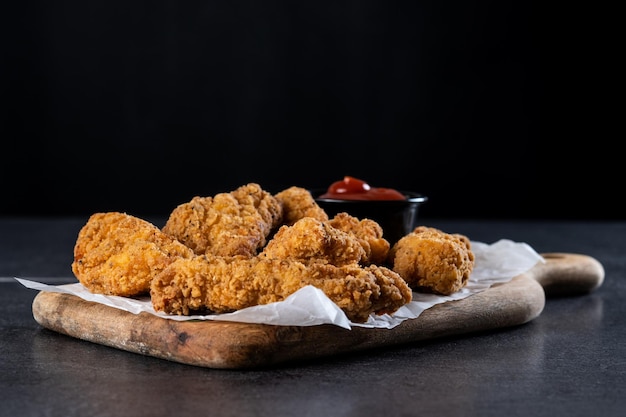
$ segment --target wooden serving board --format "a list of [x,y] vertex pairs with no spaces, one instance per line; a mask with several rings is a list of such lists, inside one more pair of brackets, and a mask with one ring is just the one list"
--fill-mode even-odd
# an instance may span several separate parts
[[80,339],[136,353],[201,367],[231,369],[260,368],[287,362],[341,354],[369,349],[519,325],[529,322],[538,316],[544,308],[546,295],[580,295],[588,293],[600,286],[604,279],[604,269],[598,261],[586,255],[563,253],[541,254],[547,261],[505,283],[493,286],[487,290],[464,299],[439,304],[423,312],[418,318],[407,320],[392,329],[378,329],[354,327],[350,330],[332,325],[302,326],[281,326],[219,321],[177,321],[165,319],[146,313],[135,314],[101,304],[85,301],[74,295],[41,291],[34,299],[32,309],[35,320],[43,327]]

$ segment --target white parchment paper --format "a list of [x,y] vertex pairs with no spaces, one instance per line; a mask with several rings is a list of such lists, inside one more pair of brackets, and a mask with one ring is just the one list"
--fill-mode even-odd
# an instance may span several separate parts
[[54,286],[20,278],[14,278],[27,288],[43,291],[69,293],[88,301],[100,303],[136,314],[146,312],[171,320],[220,320],[290,326],[310,326],[324,324],[332,324],[348,329],[355,326],[373,328],[393,328],[405,320],[417,318],[423,311],[437,304],[462,299],[483,291],[495,284],[507,282],[514,277],[527,271],[539,262],[546,262],[529,244],[503,239],[491,244],[472,241],[472,250],[475,255],[475,266],[467,285],[459,291],[449,296],[443,296],[414,292],[412,301],[402,307],[392,315],[371,315],[366,323],[353,323],[346,317],[345,313],[320,290],[312,286],[306,286],[280,302],[251,307],[225,314],[183,316],[158,313],[153,309],[149,296],[141,298],[133,298],[93,294],[79,283]]

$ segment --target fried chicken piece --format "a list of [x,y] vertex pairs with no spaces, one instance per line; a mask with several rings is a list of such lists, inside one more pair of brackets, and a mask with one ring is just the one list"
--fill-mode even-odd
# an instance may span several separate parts
[[372,266],[364,267],[354,264],[339,266],[318,262],[306,264],[294,259],[270,259],[262,257],[222,257],[208,255],[191,258],[180,258],[168,266],[152,281],[151,298],[154,310],[171,314],[187,315],[198,312],[226,313],[252,306],[281,301],[305,285],[313,285],[321,290],[346,313],[347,317],[354,322],[365,322],[371,314],[390,314],[411,300],[412,292],[404,280],[396,273],[384,267]]
[[328,220],[328,215],[317,203],[311,194],[308,190],[297,186],[292,186],[274,195],[281,203],[283,207],[283,223],[287,225],[292,225],[298,220],[305,217],[312,217],[318,220],[324,221]]
[[388,259],[392,269],[403,277],[413,290],[444,295],[449,295],[460,290],[466,285],[474,266],[475,257],[472,251],[470,239],[461,234],[450,234],[435,228],[423,226],[419,226],[410,233],[406,235],[393,245],[389,253]]
[[162,231],[191,248],[196,255],[211,254],[222,256],[231,256],[240,255],[250,257],[255,256],[267,242],[268,236],[282,223],[282,207],[280,202],[268,192],[264,190],[256,183],[248,183],[228,193],[219,193],[212,197],[195,197],[190,201],[180,205],[172,211]]
[[192,250],[164,233],[156,225],[125,213],[108,212],[93,214],[79,232],[74,249],[74,257],[71,268],[78,280],[91,292],[108,295],[133,296],[149,293],[151,280],[177,258],[189,258],[193,256]]
[[366,253],[361,244],[354,235],[335,228],[328,223],[316,219],[312,217],[305,217],[298,220],[291,226],[283,225],[276,233],[261,252],[261,256],[271,259],[283,259],[292,258],[307,263],[313,261],[318,261],[332,264],[337,266],[360,262],[366,257]]
[[358,240],[365,251],[366,256],[360,263],[367,264],[383,264],[387,258],[390,248],[390,242],[383,238],[383,229],[375,220],[365,218],[361,219],[344,212],[339,212],[333,218],[328,221],[330,225],[340,230],[353,234]]

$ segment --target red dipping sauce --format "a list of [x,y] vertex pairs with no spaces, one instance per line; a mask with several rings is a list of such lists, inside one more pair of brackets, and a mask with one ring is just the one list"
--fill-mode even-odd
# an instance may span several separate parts
[[395,189],[379,187],[372,187],[364,181],[350,176],[345,176],[343,180],[332,183],[326,192],[317,198],[344,200],[407,200],[404,195]]

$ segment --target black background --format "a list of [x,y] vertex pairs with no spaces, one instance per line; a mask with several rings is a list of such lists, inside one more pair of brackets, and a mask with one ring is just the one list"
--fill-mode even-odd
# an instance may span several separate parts
[[590,114],[598,102],[589,98],[602,81],[590,78],[583,65],[596,57],[587,26],[578,19],[586,12],[529,2],[268,1],[136,2],[77,1],[23,2],[2,6],[2,164],[0,172],[4,186],[0,215],[86,215],[99,211],[122,211],[141,216],[163,215],[194,196],[229,191],[249,181],[275,193],[292,185],[318,189],[351,174],[373,185],[418,191],[430,197],[420,214],[427,217],[603,219],[624,218],[618,183],[622,177],[617,151],[602,145],[607,137]]

